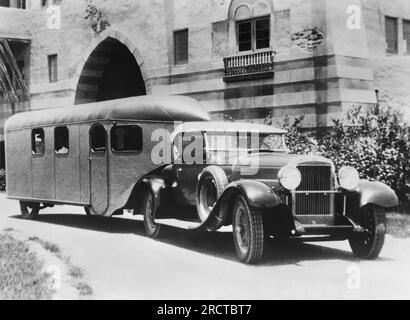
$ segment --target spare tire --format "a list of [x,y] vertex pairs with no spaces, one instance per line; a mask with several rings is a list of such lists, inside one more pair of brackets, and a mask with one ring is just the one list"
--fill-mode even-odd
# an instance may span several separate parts
[[225,190],[229,183],[228,178],[224,170],[219,167],[215,166],[210,166],[205,168],[201,174],[197,187],[196,196],[196,203],[198,215],[201,221],[201,222],[205,222],[210,215],[217,201],[221,196]]

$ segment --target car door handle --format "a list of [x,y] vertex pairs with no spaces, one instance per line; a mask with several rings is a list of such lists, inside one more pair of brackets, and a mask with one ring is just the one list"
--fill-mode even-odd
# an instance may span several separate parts
[[183,171],[182,168],[180,168],[176,170],[176,175],[177,179],[179,179],[182,172]]

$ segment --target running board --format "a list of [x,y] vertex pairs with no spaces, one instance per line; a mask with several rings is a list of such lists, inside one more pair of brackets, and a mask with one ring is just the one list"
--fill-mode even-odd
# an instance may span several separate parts
[[348,239],[348,237],[344,236],[338,236],[340,237],[327,235],[325,236],[308,236],[292,237],[291,239],[292,241],[303,242],[327,242],[340,241],[344,241]]

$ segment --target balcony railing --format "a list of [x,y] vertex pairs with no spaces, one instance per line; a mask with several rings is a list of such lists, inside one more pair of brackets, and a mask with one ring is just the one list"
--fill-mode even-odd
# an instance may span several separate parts
[[277,52],[271,51],[265,51],[261,52],[258,52],[247,54],[233,56],[224,58],[224,82],[247,80],[251,79],[268,78],[273,77],[274,71],[274,57]]

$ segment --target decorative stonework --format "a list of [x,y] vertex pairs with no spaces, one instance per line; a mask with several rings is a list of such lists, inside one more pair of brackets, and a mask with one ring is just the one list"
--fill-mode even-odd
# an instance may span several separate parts
[[97,8],[95,4],[92,3],[92,0],[86,0],[87,4],[87,5],[85,13],[85,19],[87,20],[88,24],[93,31],[96,36],[105,30],[110,26],[107,16],[103,11]]
[[292,35],[292,40],[298,47],[302,52],[307,53],[311,53],[318,47],[322,44],[324,38],[324,34],[320,31],[318,27],[315,27],[311,29],[306,29],[301,32],[296,33]]

